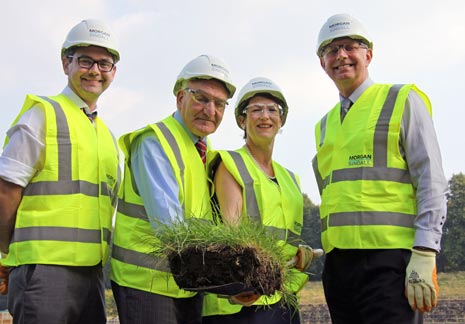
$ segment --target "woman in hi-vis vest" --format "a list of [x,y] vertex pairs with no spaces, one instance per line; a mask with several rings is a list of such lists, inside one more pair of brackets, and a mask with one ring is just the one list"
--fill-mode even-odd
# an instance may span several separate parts
[[[244,130],[245,146],[235,151],[225,151],[211,152],[217,156],[212,157],[210,167],[214,185],[214,202],[218,204],[223,223],[233,226],[240,226],[240,221],[245,217],[262,224],[268,231],[279,234],[279,239],[284,241],[285,253],[289,256],[292,278],[286,288],[297,294],[309,278],[303,271],[309,266],[314,254],[311,248],[305,245],[298,245],[303,225],[303,200],[298,177],[272,159],[275,138],[281,127],[285,124],[288,108],[286,101],[279,87],[271,80],[261,77],[250,80],[241,90],[235,109],[236,122],[240,128]],[[203,323],[236,323],[300,323],[299,311],[288,306],[284,307],[280,302],[281,296],[277,293],[270,296],[262,296],[252,293],[245,293],[227,298],[207,293],[204,298],[203,313]]]

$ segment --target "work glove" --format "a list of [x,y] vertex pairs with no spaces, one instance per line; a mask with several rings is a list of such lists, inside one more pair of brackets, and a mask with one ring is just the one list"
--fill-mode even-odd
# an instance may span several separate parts
[[406,275],[405,284],[406,288],[405,293],[408,299],[410,305],[413,310],[418,310],[422,313],[431,311],[437,304],[439,289],[436,270],[436,253],[431,251],[420,251],[413,248],[411,258],[406,270]]
[[323,254],[323,250],[319,249],[317,249],[313,250],[310,246],[306,245],[299,245],[298,250],[296,256],[295,256],[287,263],[288,267],[294,267],[300,271],[304,271],[310,266],[311,262],[313,259],[321,257]]
[[239,304],[243,306],[250,306],[254,303],[259,299],[260,295],[257,294],[253,292],[244,292],[239,294],[235,295],[229,297],[229,302],[232,304]]
[[6,295],[8,292],[8,285],[9,271],[9,267],[7,267],[0,265],[0,294],[2,295]]

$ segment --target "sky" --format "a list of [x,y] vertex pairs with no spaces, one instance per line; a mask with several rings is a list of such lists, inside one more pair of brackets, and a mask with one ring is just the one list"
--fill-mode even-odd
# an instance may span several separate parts
[[[370,77],[378,83],[414,83],[428,95],[433,104],[433,118],[440,146],[446,178],[465,171],[465,79],[465,1],[461,0],[320,1],[306,0],[177,0],[165,1],[143,0],[19,0],[2,2],[0,16],[1,44],[0,55],[0,95],[1,101],[0,140],[2,144],[7,130],[21,108],[26,92],[41,95],[56,95],[65,87],[67,80],[63,72],[60,59],[61,46],[69,30],[83,19],[94,18],[106,20],[119,39],[121,58],[113,84],[100,98],[98,104],[99,115],[107,124],[117,137],[166,117],[176,109],[172,88],[180,71],[187,62],[202,54],[210,54],[222,58],[229,65],[232,78],[238,90],[251,78],[262,76],[272,79],[281,87],[290,106],[286,124],[276,138],[273,156],[275,160],[300,176],[303,191],[318,205],[320,200],[310,161],[315,154],[314,125],[338,101],[338,92],[334,84],[324,72],[315,53],[318,32],[328,17],[338,13],[349,13],[360,19],[369,31],[374,43],[373,59],[369,68]],[[234,121],[233,108],[237,97],[233,97],[217,132],[210,137],[215,149],[236,149],[244,145],[243,134]]]

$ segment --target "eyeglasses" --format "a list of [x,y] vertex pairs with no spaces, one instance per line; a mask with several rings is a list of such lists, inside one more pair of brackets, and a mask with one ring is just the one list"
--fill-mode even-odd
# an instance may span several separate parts
[[229,103],[225,100],[220,99],[210,95],[203,91],[199,89],[196,89],[186,88],[182,90],[189,92],[192,96],[193,100],[197,103],[205,107],[212,101],[214,105],[216,110],[220,112],[223,112]]
[[248,113],[252,116],[257,117],[261,116],[266,112],[267,112],[269,116],[281,116],[283,113],[283,109],[279,104],[275,103],[270,103],[266,104],[262,103],[255,103],[246,106],[243,111],[243,114]]
[[321,56],[332,56],[330,57],[336,56],[341,48],[348,54],[356,52],[360,48],[364,49],[368,49],[368,46],[363,43],[348,43],[350,44],[331,45],[331,44],[323,48],[321,52]]
[[[101,72],[108,72],[112,71],[112,70],[115,65],[114,63],[104,60],[102,60],[96,61],[86,56],[81,56],[76,58],[78,63],[78,64],[81,68],[90,69],[96,64]],[[75,57],[73,56],[68,56],[68,58],[72,59]]]

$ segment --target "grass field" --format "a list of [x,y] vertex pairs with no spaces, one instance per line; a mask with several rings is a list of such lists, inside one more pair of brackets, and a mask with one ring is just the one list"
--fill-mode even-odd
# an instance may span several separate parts
[[[460,272],[450,273],[439,273],[438,276],[440,290],[439,297],[441,299],[465,299],[465,271]],[[325,302],[322,284],[321,281],[312,281],[314,282],[309,282],[301,293],[301,304],[305,305],[310,304],[324,304]]]

